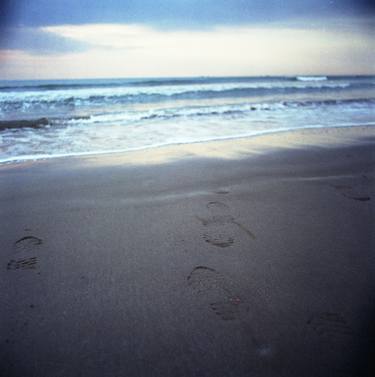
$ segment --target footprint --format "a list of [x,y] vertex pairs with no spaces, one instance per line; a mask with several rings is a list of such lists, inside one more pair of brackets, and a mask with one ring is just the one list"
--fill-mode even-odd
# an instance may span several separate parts
[[205,266],[199,266],[194,268],[187,278],[188,284],[194,291],[205,296],[205,297],[209,299],[209,308],[220,318],[224,320],[233,320],[238,319],[240,314],[239,305],[244,303],[239,297],[239,296],[233,293],[235,287],[231,287],[224,277],[215,270]]
[[220,216],[214,216],[207,218],[202,218],[198,216],[194,216],[205,226],[219,224],[223,225],[225,224],[232,223],[234,220],[232,216],[222,215],[224,216],[222,216],[218,215]]
[[274,350],[267,344],[259,340],[255,335],[253,327],[249,324],[250,310],[250,305],[237,293],[238,289],[232,284],[221,274],[214,269],[206,266],[197,266],[192,271],[187,278],[188,285],[205,301],[208,309],[220,320],[233,323],[240,327],[246,336],[246,340],[251,348],[254,349],[258,356],[262,358],[269,358],[274,354]]
[[29,258],[14,260],[10,260],[7,265],[7,270],[19,270],[36,269],[37,265],[37,257],[33,257]]
[[249,229],[239,222],[232,216],[228,214],[230,207],[226,204],[219,201],[211,201],[206,204],[206,207],[209,211],[210,215],[206,217],[195,216],[207,230],[203,234],[204,241],[216,247],[225,248],[229,247],[235,243],[234,235],[237,232],[233,229],[233,225],[238,228],[253,240],[256,238],[254,234]]
[[203,266],[196,266],[192,271],[187,277],[188,285],[192,287],[196,291],[200,293],[218,286],[225,287],[225,281],[221,275],[213,269],[209,267]]
[[220,247],[228,247],[234,243],[234,237],[231,235],[234,233],[226,234],[230,231],[231,225],[234,225],[248,235],[251,239],[255,240],[256,238],[255,234],[242,224],[235,220],[232,216],[228,215],[214,215],[214,216],[206,218],[195,216],[202,224],[203,226],[208,227],[208,231],[203,234],[203,239],[207,242],[215,246]]
[[26,236],[21,238],[14,243],[15,248],[17,252],[27,251],[32,251],[34,250],[44,242],[39,238],[34,236]]
[[226,209],[230,208],[224,203],[217,201],[214,201],[210,202],[205,206],[209,209]]
[[234,241],[235,240],[231,237],[221,234],[216,235],[216,237],[214,238],[208,234],[204,234],[203,237],[204,241],[210,244],[218,247],[225,248],[230,246],[233,245]]
[[204,227],[208,227],[207,232],[203,233],[203,237],[204,241],[214,246],[222,248],[228,247],[234,244],[233,230],[230,229],[234,219],[230,216],[222,216],[218,215],[207,218],[195,217],[201,222]]
[[210,303],[210,307],[215,313],[217,315],[223,320],[227,321],[232,320],[236,320],[240,315],[239,311],[240,309],[240,305],[242,302],[240,298],[236,297],[230,297],[229,300]]
[[230,193],[230,191],[223,190],[220,190],[213,192],[220,195],[225,195]]
[[330,341],[335,341],[339,337],[352,336],[352,331],[349,325],[343,316],[339,313],[325,312],[315,315],[307,321],[307,325],[320,337],[325,338]]
[[356,194],[355,191],[352,186],[347,186],[335,185],[337,186],[332,186],[336,189],[345,197],[349,199],[365,202],[366,201],[370,201],[371,199],[371,197],[367,195],[362,195],[357,192]]
[[366,175],[362,175],[359,180],[359,182],[357,178],[357,182],[351,185],[330,185],[335,189],[343,196],[349,199],[364,202],[372,200],[369,194],[369,189],[370,179]]

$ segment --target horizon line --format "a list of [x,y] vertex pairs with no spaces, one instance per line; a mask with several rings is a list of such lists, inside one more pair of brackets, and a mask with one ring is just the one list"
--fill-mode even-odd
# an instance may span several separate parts
[[266,75],[203,75],[169,76],[132,76],[134,77],[129,76],[117,77],[113,76],[103,77],[105,76],[97,77],[82,77],[60,78],[19,78],[15,79],[1,78],[0,76],[0,81],[58,81],[81,80],[132,80],[155,79],[181,79],[190,78],[201,79],[208,78],[206,79],[223,78],[286,78],[309,77],[331,77],[335,78],[346,77],[375,77],[375,70],[374,73],[366,74],[361,73],[331,74],[320,73],[312,74],[302,74],[304,73],[282,75],[284,74]]

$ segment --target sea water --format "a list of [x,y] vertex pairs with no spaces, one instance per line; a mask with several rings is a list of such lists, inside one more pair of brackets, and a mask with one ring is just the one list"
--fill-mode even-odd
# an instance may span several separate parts
[[337,76],[333,77],[319,76],[291,77],[219,77],[120,79],[23,81],[0,81],[0,163],[46,158],[137,150],[167,145],[254,136],[262,134],[305,128],[375,125],[375,76]]

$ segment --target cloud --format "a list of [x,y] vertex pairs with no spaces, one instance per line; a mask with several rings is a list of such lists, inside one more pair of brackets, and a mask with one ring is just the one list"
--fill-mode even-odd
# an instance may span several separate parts
[[19,50],[34,54],[61,54],[69,52],[79,52],[86,51],[89,47],[87,43],[82,42],[62,36],[52,32],[38,28],[25,27],[21,28],[8,28],[0,28],[0,49],[9,50]]
[[284,75],[307,74],[359,74],[374,73],[375,50],[371,48],[373,44],[372,35],[364,33],[360,29],[339,31],[335,29],[313,29],[298,27],[260,25],[254,26],[225,26],[215,27],[205,30],[160,30],[149,26],[134,24],[89,24],[85,25],[64,25],[39,28],[38,32],[86,47],[85,51],[70,51],[56,56],[28,54],[24,52],[12,56],[3,54],[4,63],[0,69],[0,76],[7,78],[21,78],[27,77],[44,78],[109,77],[229,75]]
[[148,26],[140,25],[116,24],[90,24],[86,25],[67,25],[43,27],[40,30],[51,35],[56,35],[57,37],[67,39],[79,43],[93,46],[97,48],[124,49],[131,49],[155,43],[155,39],[165,39],[167,35],[175,34],[175,32],[165,32],[156,30]]

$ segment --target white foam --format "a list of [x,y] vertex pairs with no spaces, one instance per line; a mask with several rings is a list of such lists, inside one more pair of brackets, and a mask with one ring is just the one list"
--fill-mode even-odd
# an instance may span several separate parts
[[324,81],[328,79],[326,76],[297,76],[297,80],[300,81]]
[[[130,148],[103,150],[93,150],[84,152],[66,153],[46,154],[24,155],[9,157],[0,159],[0,164],[20,163],[28,161],[33,161],[54,159],[72,157],[78,157],[113,154],[147,150],[176,145],[191,144],[195,144],[228,140],[233,140],[251,137],[288,132],[306,129],[330,128],[323,124],[315,124],[313,125],[307,125],[303,127],[291,128],[287,127],[248,133],[246,134],[236,134],[228,136],[205,138],[197,140],[181,141],[173,141],[165,143],[159,143],[146,146],[142,146]],[[331,128],[340,128],[360,126],[371,126],[375,127],[375,122],[369,122],[358,124],[349,123],[336,125]]]

